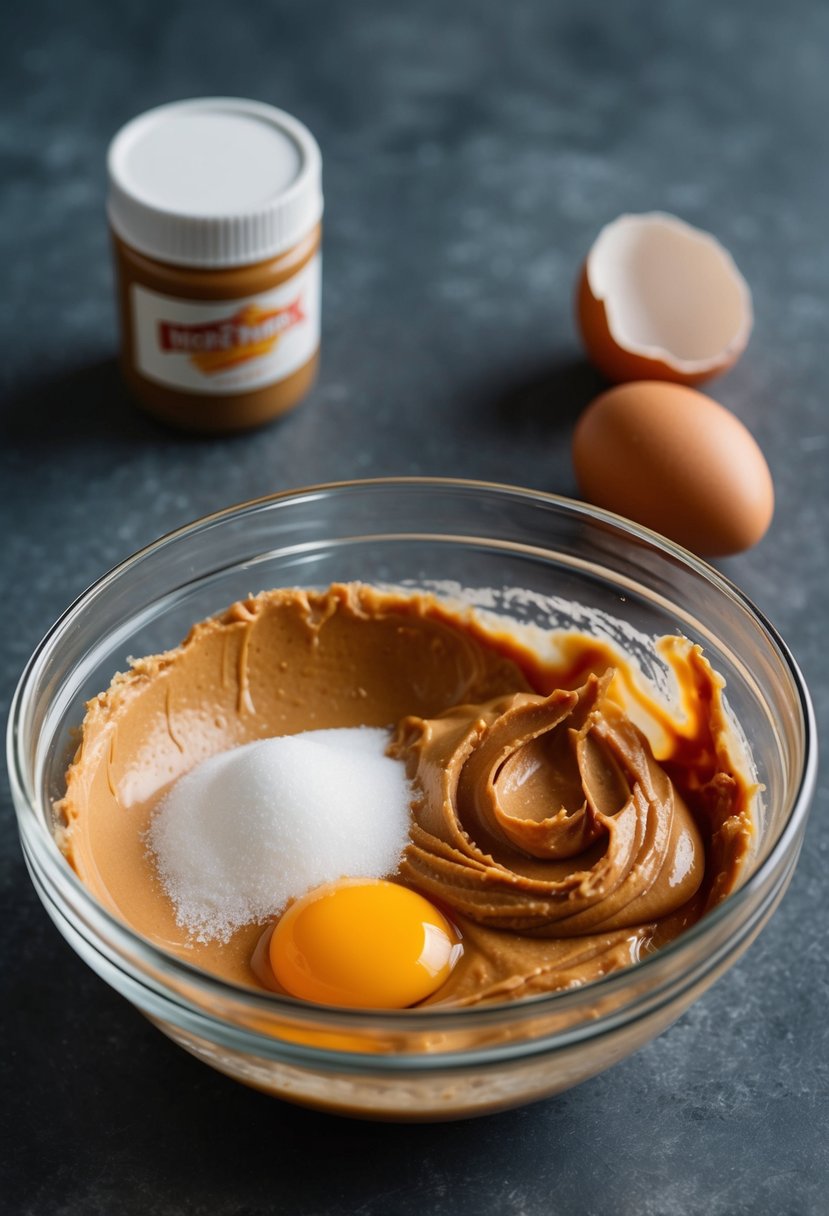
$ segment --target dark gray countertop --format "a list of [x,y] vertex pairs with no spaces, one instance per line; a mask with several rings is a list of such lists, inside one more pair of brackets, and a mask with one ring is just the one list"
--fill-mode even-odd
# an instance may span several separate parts
[[[778,626],[804,668],[822,724],[829,719],[827,413],[829,302],[829,8],[821,0],[606,3],[581,0],[385,3],[35,3],[4,12],[0,53],[2,466],[2,711],[28,655],[64,605],[107,568],[159,534],[217,507],[299,484],[377,474],[458,474],[574,494],[568,447],[573,420],[602,383],[582,360],[570,313],[574,273],[600,225],[621,212],[664,208],[716,233],[734,254],[754,291],[757,324],[747,355],[711,392],[750,427],[766,451],[777,485],[777,515],[757,549],[720,565]],[[2,1074],[0,1211],[29,1216],[309,1213],[615,1213],[646,1214],[825,1213],[829,1179],[829,947],[826,935],[829,791],[821,780],[799,869],[782,907],[743,960],[659,1040],[601,1077],[537,1106],[462,1124],[405,1127],[337,1121],[264,1098],[214,1074],[171,1045],[73,956],[39,905],[20,858],[7,784],[2,786]],[[323,371],[311,399],[286,420],[254,435],[222,440],[185,440],[137,413],[118,381],[104,202],[104,148],[122,121],[155,103],[210,92],[273,101],[306,121],[323,146],[326,203]]]

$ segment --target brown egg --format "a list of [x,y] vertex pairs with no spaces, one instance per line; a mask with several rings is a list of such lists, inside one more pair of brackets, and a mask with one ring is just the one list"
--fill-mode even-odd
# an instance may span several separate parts
[[618,382],[647,379],[661,379],[694,385],[728,369],[745,349],[752,328],[753,316],[750,290],[729,253],[711,234],[702,231],[671,215],[657,212],[638,215],[623,215],[601,230],[582,268],[577,294],[577,320],[589,358],[609,379]]
[[595,398],[579,419],[573,438],[573,462],[582,495],[592,503],[632,519],[672,539],[701,556],[722,556],[742,551],[759,541],[769,527],[774,507],[773,484],[766,460],[752,435],[736,417],[718,403],[691,388],[662,381],[641,381],[618,386]]

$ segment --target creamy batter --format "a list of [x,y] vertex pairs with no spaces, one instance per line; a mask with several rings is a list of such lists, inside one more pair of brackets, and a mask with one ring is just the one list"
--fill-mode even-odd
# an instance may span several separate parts
[[[563,639],[559,661],[545,663],[515,636],[487,628],[469,613],[452,611],[431,596],[386,592],[359,585],[337,585],[324,592],[279,589],[247,600],[195,626],[180,648],[138,661],[87,706],[80,748],[68,773],[66,795],[56,806],[59,840],[73,867],[97,898],[149,941],[231,982],[279,989],[266,967],[262,924],[245,925],[226,942],[197,942],[181,927],[154,870],[144,839],[155,806],[174,780],[216,752],[257,739],[315,729],[364,725],[394,728],[391,753],[404,761],[416,790],[410,840],[396,877],[434,901],[459,929],[465,950],[456,968],[428,1003],[468,1004],[519,997],[579,985],[634,962],[683,931],[736,884],[751,838],[751,787],[732,757],[719,679],[696,648],[681,639],[664,639],[661,648],[677,679],[686,713],[678,723],[641,688],[626,658],[595,638],[576,634]],[[633,707],[652,724],[660,755],[627,714]]]

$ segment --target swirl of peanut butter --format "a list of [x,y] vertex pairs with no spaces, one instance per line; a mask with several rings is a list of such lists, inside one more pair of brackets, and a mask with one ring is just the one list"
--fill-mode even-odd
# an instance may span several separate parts
[[392,752],[404,760],[419,792],[409,844],[401,866],[401,876],[451,909],[481,925],[541,937],[566,938],[640,926],[674,913],[696,893],[704,877],[704,847],[694,820],[675,786],[654,758],[648,740],[608,695],[613,669],[599,677],[593,675],[576,691],[557,690],[548,696],[517,693],[451,709],[434,718],[407,717],[397,729]]

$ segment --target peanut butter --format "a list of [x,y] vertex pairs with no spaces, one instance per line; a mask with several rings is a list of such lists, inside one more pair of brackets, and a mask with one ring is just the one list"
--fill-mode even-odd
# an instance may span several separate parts
[[[263,925],[244,925],[227,943],[194,941],[179,925],[148,857],[143,837],[155,807],[172,781],[212,754],[251,740],[312,729],[362,725],[396,727],[390,752],[405,761],[416,790],[410,838],[396,878],[432,899],[458,927],[465,947],[460,963],[428,1003],[463,1005],[502,1000],[578,985],[634,962],[682,932],[734,887],[750,844],[752,787],[733,756],[718,678],[697,649],[681,639],[664,640],[660,648],[676,676],[687,713],[679,723],[639,683],[626,657],[586,634],[565,636],[556,659],[541,659],[520,637],[491,627],[426,595],[407,595],[344,584],[322,592],[287,590],[264,593],[196,626],[179,649],[138,661],[88,705],[81,745],[68,774],[66,795],[57,806],[59,836],[70,862],[98,899],[154,944],[235,983],[279,988],[264,968]],[[630,717],[648,718],[660,754]]]
[[114,247],[123,373],[139,402],[151,413],[178,428],[206,432],[247,430],[295,407],[313,385],[318,361],[320,316],[321,164],[318,146],[304,126],[272,106],[230,99],[203,99],[161,107],[130,122],[113,140],[108,157],[110,184],[109,215]]

